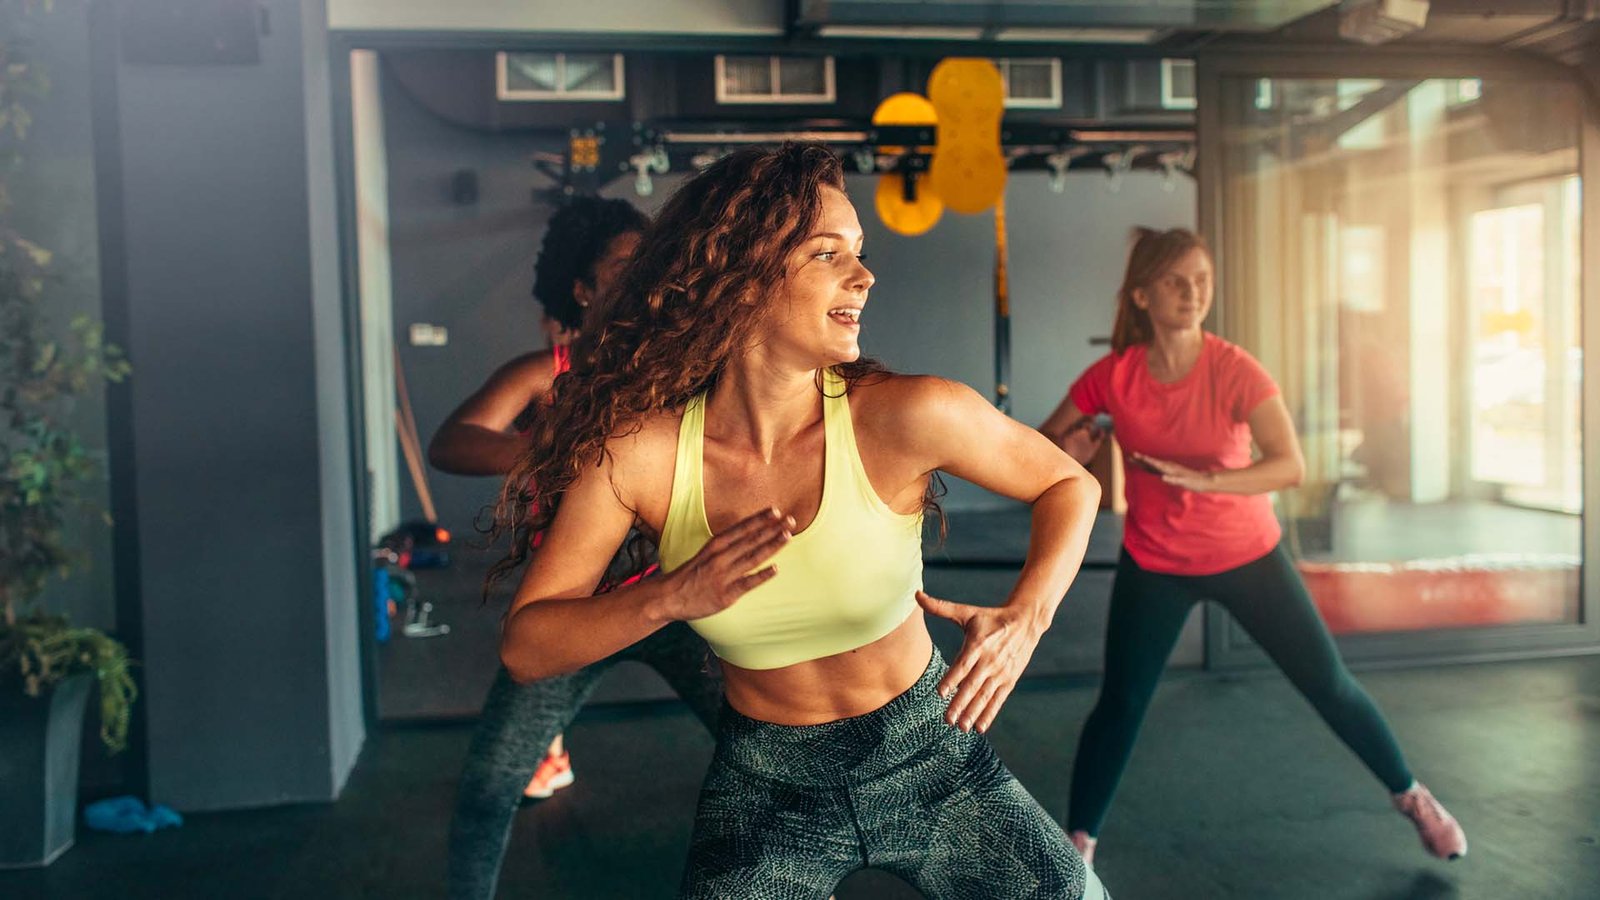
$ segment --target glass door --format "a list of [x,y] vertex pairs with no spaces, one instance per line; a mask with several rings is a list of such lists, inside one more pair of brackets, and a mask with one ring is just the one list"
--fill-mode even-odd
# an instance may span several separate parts
[[[1563,72],[1457,60],[1220,56],[1200,59],[1201,222],[1218,256],[1217,331],[1256,355],[1276,377],[1297,424],[1308,467],[1303,485],[1278,497],[1287,543],[1325,620],[1351,658],[1418,658],[1522,652],[1596,643],[1594,616],[1585,612],[1585,493],[1583,387],[1597,369],[1585,356],[1583,208],[1584,143],[1593,135],[1579,89]],[[1259,653],[1226,614],[1211,610],[1207,624],[1209,662],[1224,667],[1259,662]]]
[[1557,513],[1581,514],[1581,418],[1582,352],[1580,333],[1578,260],[1580,178],[1556,176],[1504,185],[1485,193],[1481,207],[1466,211],[1470,253],[1465,299],[1466,349],[1472,370],[1471,390],[1464,393],[1470,481],[1484,499]]

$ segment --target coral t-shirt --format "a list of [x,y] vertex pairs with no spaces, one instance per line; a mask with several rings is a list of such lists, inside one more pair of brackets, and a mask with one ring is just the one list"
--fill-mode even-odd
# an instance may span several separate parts
[[[1156,381],[1148,369],[1148,346],[1140,345],[1103,357],[1084,372],[1069,390],[1069,397],[1084,415],[1110,414],[1115,437],[1125,453],[1135,452],[1202,471],[1243,468],[1252,464],[1249,414],[1262,402],[1277,394],[1278,388],[1264,368],[1242,348],[1206,332],[1200,356],[1188,374],[1168,385]],[[1209,575],[1235,568],[1264,556],[1278,544],[1282,533],[1268,494],[1246,495],[1190,491],[1169,484],[1131,460],[1125,460],[1127,512],[1123,544],[1135,563],[1149,571],[1182,575]]]

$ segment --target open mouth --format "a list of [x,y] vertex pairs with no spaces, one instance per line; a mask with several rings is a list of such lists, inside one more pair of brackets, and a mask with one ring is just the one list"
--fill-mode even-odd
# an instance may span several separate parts
[[836,322],[851,326],[859,327],[861,309],[857,308],[839,308],[828,311],[829,318]]

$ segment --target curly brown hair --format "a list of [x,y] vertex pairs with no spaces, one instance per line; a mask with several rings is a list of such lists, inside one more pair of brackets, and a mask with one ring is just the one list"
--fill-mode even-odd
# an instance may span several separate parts
[[[520,566],[530,553],[531,538],[552,522],[564,492],[585,468],[600,464],[609,438],[636,432],[648,415],[681,410],[693,397],[714,387],[730,361],[747,348],[756,323],[773,298],[780,296],[790,258],[811,235],[821,213],[823,187],[846,190],[839,158],[822,144],[789,142],[775,148],[747,148],[722,158],[685,183],[661,210],[609,297],[602,298],[572,350],[572,370],[555,378],[548,412],[535,427],[529,448],[504,482],[496,509],[493,538],[509,536],[508,553],[491,568],[484,591]],[[866,358],[834,367],[850,390],[864,379],[888,375],[883,365]]]

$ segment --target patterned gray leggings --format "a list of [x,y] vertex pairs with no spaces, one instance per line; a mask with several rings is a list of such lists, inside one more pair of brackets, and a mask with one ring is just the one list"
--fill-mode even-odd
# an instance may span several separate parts
[[451,900],[490,900],[493,896],[521,794],[553,738],[565,729],[611,667],[620,661],[635,660],[651,666],[663,677],[713,734],[723,702],[720,673],[705,642],[684,623],[674,623],[618,654],[567,675],[518,686],[501,667],[486,700],[462,770],[449,836],[448,887]]
[[750,719],[727,707],[723,708],[717,750],[700,795],[690,855],[680,896],[692,900],[824,900],[847,874],[867,866],[901,877],[931,900],[1000,900],[1004,898],[1098,899],[1104,893],[1060,828],[1006,769],[983,736],[961,732],[942,721],[946,704],[935,691],[946,664],[936,649],[925,673],[911,689],[872,713],[815,726],[784,726]]

